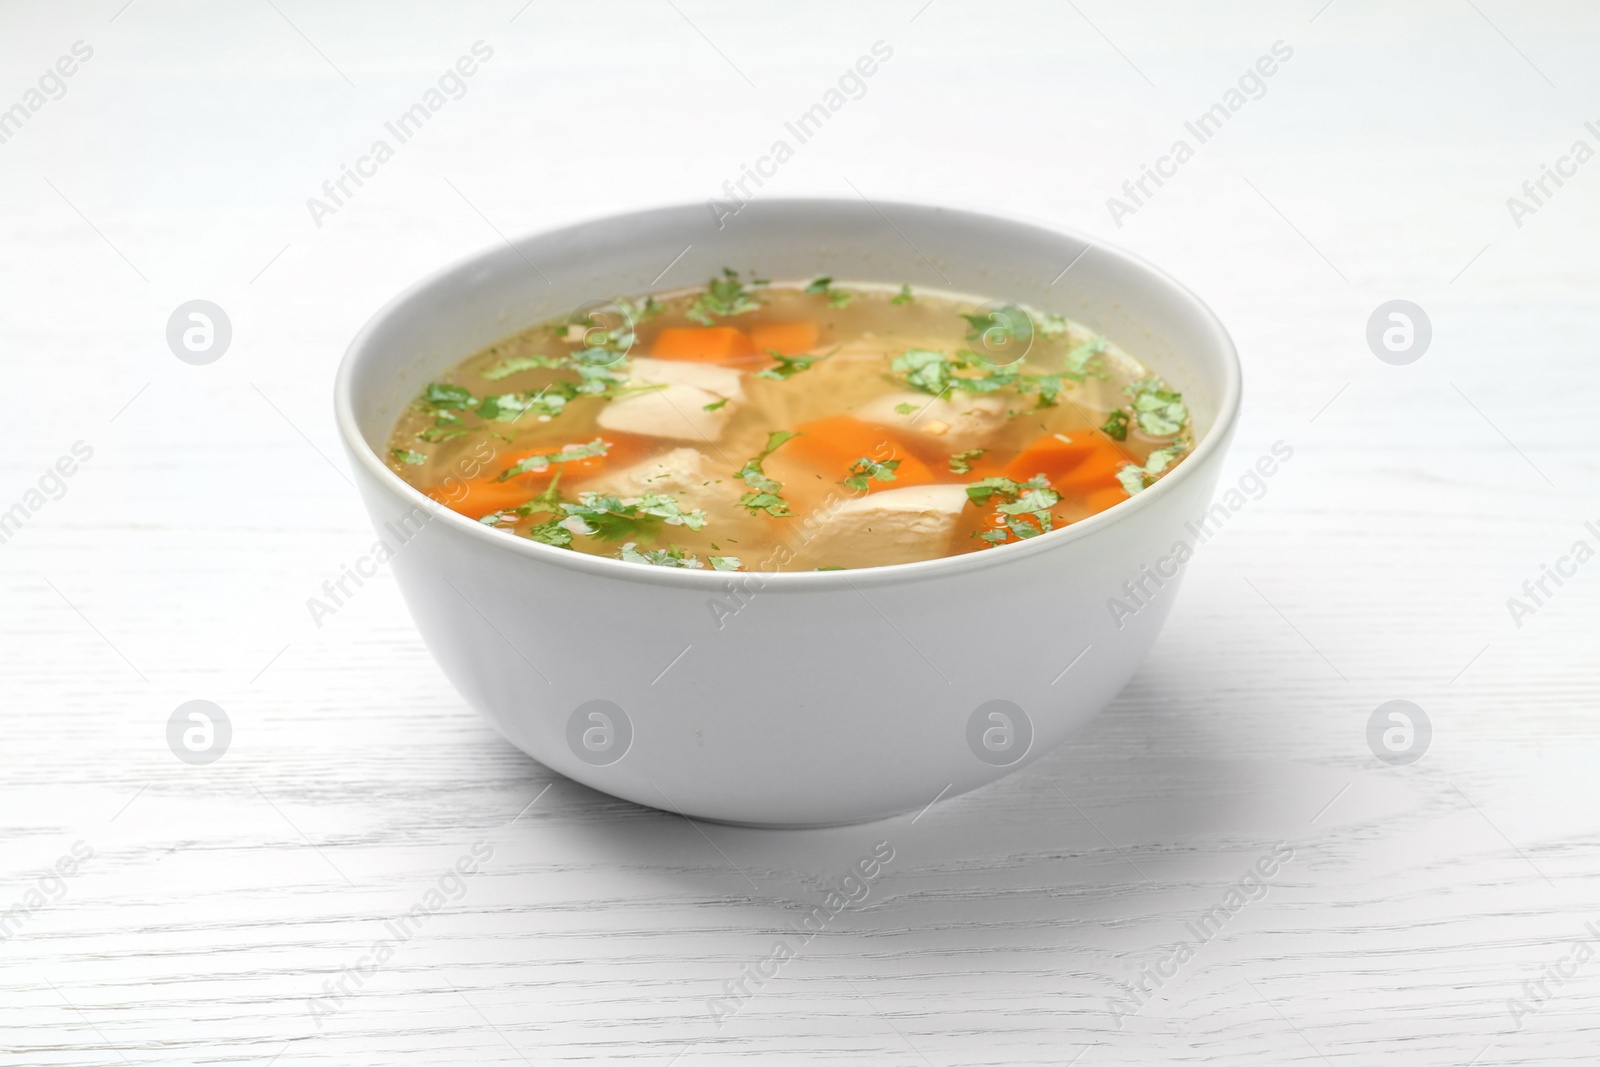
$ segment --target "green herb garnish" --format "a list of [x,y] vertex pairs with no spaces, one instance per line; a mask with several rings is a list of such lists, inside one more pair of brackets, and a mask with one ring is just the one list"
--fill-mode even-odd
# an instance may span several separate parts
[[978,341],[991,350],[1003,349],[1013,344],[1019,344],[1025,347],[1034,335],[1033,321],[1026,311],[1012,304],[1003,304],[982,313],[961,315],[969,324],[970,330],[966,336],[968,341]]
[[571,382],[562,382],[535,393],[511,393],[485,397],[474,413],[481,418],[491,421],[514,422],[531,413],[537,416],[557,416],[563,411],[568,400],[580,390]]
[[541,472],[549,468],[552,463],[568,462],[580,459],[606,455],[610,447],[609,443],[597,437],[587,444],[569,445],[554,453],[535,454],[520,461],[500,474],[497,480],[503,482],[515,476],[531,472]]
[[1117,441],[1126,441],[1130,419],[1128,412],[1123,409],[1116,409],[1109,414],[1105,422],[1099,429],[1110,438]]
[[612,302],[626,314],[636,326],[656,317],[664,311],[664,306],[655,300],[653,296],[647,296],[643,302],[636,302],[623,298],[617,298]]
[[630,562],[687,569],[700,569],[705,566],[698,558],[675,545],[670,545],[665,549],[639,551],[635,542],[630,541],[622,546],[618,554],[618,558]]
[[782,381],[808,369],[817,362],[828,357],[822,356],[788,356],[769,348],[765,353],[778,362],[778,366],[764,369],[754,375],[759,378]]
[[1126,464],[1117,471],[1117,478],[1130,497],[1151,485],[1185,453],[1188,443],[1180,440],[1150,452],[1143,467],[1136,464]]
[[1151,436],[1169,436],[1181,432],[1188,418],[1188,412],[1180,394],[1164,386],[1159,378],[1151,377],[1133,383],[1125,387],[1124,392],[1133,398],[1132,409],[1136,421],[1140,429]]
[[425,463],[428,458],[425,454],[410,450],[397,448],[390,450],[391,454],[403,463],[410,465],[420,465]]
[[574,536],[572,532],[562,524],[561,520],[552,520],[534,526],[527,531],[526,536],[534,541],[556,547],[570,547]]
[[1097,336],[1090,340],[1069,350],[1065,358],[1067,368],[1070,372],[1080,375],[1086,375],[1089,371],[1088,362],[1094,357],[1104,352],[1107,344],[1105,337]]
[[[740,281],[738,272],[724,267],[723,277],[710,279],[706,291],[700,294],[686,314],[688,318],[707,326],[715,325],[715,318],[735,316],[757,310],[761,305]],[[751,286],[765,285],[764,280],[752,279]]]
[[469,408],[476,402],[471,392],[458,385],[439,383],[430,383],[425,389],[421,398],[424,403],[436,409],[457,410]]
[[575,346],[581,343],[583,347],[573,352],[571,359],[574,363],[595,366],[605,366],[614,364],[631,349],[635,340],[634,323],[627,317],[621,325],[609,328],[590,315],[569,323],[566,336],[567,342]]
[[453,410],[435,407],[433,411],[435,418],[432,426],[419,432],[416,436],[421,440],[431,443],[439,443],[463,436],[467,433],[460,416]]
[[1008,533],[1020,540],[1037,536],[1054,528],[1050,509],[1061,500],[1060,494],[1049,487],[1046,476],[1041,474],[1021,483],[1005,477],[983,479],[966,487],[969,501],[981,507],[998,497],[1000,503],[995,508],[1005,521],[1005,530],[982,531],[972,535],[991,543],[1000,543],[1007,539]]
[[804,288],[804,293],[826,295],[830,307],[841,308],[850,303],[855,297],[855,293],[832,288],[833,279],[827,275],[814,280]]
[[789,517],[792,513],[787,502],[780,494],[783,485],[766,475],[763,468],[764,460],[783,444],[798,435],[789,431],[772,431],[769,435],[766,447],[754,457],[749,460],[735,473],[752,490],[742,495],[739,503],[753,515],[763,511],[771,518]]
[[[518,519],[537,513],[560,514],[561,495],[558,489],[562,471],[556,470],[550,483],[541,494],[513,508],[500,510],[486,515],[479,519],[482,524],[493,526],[514,525]],[[555,543],[534,535],[533,531],[529,531],[528,536],[550,543]],[[570,531],[562,531],[567,535],[564,543],[570,542]],[[552,526],[557,523],[553,521],[544,526]]]
[[966,474],[971,472],[972,467],[970,461],[984,454],[986,450],[980,448],[953,453],[949,459],[949,468],[952,473],[959,474]]
[[641,498],[624,500],[615,496],[584,492],[577,503],[564,502],[559,505],[567,517],[561,524],[572,532],[608,541],[621,540],[626,537],[653,538],[662,525],[680,525],[697,531],[705,524],[705,512],[694,510],[684,511],[673,497],[655,493],[645,493]]
[[725,397],[702,406],[702,410],[710,412],[715,411],[723,407],[729,402],[729,398]]
[[560,369],[568,366],[568,360],[562,357],[535,354],[508,358],[493,367],[480,372],[480,376],[488,380],[497,381],[519,372],[534,369]]
[[896,405],[894,409],[896,413],[903,415],[910,415],[915,413],[918,409],[917,405],[908,402],[904,402]]
[[884,482],[894,481],[896,477],[895,472],[901,461],[896,459],[881,463],[864,456],[856,460],[849,469],[849,475],[840,484],[853,490],[864,492],[869,490],[869,479]]
[[891,370],[904,375],[907,386],[938,397],[951,388],[974,394],[987,394],[1009,389],[1022,394],[1038,393],[1040,408],[1053,405],[1068,380],[1081,381],[1083,376],[1069,370],[1046,374],[1026,374],[1022,360],[1006,366],[996,366],[981,354],[964,349],[952,355],[937,350],[909,349],[891,361]]
[[909,284],[903,284],[898,294],[889,301],[890,305],[899,306],[911,303],[914,299]]
[[1047,340],[1051,340],[1065,333],[1068,327],[1067,321],[1063,316],[1042,312],[1033,314],[1032,318],[1035,334]]
[[912,348],[891,360],[891,370],[904,375],[908,385],[915,389],[936,396],[941,394],[953,384],[953,371],[969,366],[964,360],[953,358],[942,351]]

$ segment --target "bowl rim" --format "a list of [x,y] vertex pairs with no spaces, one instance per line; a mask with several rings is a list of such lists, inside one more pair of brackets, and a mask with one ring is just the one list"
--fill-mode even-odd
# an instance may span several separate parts
[[[1199,475],[1207,459],[1227,446],[1239,416],[1242,393],[1242,367],[1232,337],[1211,307],[1183,283],[1147,260],[1105,240],[1043,220],[951,204],[876,199],[868,205],[965,216],[981,221],[1007,223],[1041,230],[1082,243],[1086,248],[1133,266],[1196,311],[1222,359],[1221,401],[1211,430],[1172,472],[1137,494],[1087,518],[1030,539],[963,554],[879,566],[825,571],[718,570],[658,567],[551,546],[491,528],[432,499],[393,472],[359,432],[352,396],[355,369],[367,353],[371,337],[386,320],[446,279],[481,268],[494,257],[541,237],[594,225],[704,208],[700,203],[676,202],[570,220],[516,236],[466,254],[413,282],[375,311],[351,340],[337,370],[334,393],[335,421],[348,453],[391,495],[489,547],[599,578],[722,591],[727,584],[759,576],[760,586],[806,592],[891,584],[1020,563],[1031,555],[1052,552],[1136,516],[1176,490],[1175,482]],[[826,209],[860,201],[850,197],[763,197],[760,204]]]

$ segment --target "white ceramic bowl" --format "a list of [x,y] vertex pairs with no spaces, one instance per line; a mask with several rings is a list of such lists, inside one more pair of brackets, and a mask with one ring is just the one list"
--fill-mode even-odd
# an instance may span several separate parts
[[[1082,236],[991,215],[905,204],[819,199],[753,201],[720,229],[704,205],[674,206],[571,225],[487,250],[424,280],[380,310],[351,343],[337,378],[336,415],[360,487],[421,635],[454,687],[518,748],[580,783],[632,801],[711,820],[773,826],[843,824],[915,809],[993,781],[1049,751],[1110,701],[1139,667],[1173,601],[1181,571],[1171,553],[1208,506],[1238,411],[1241,378],[1235,349],[1222,325],[1194,294],[1146,263]],[[1185,393],[1199,446],[1157,485],[1099,515],[1035,539],[957,557],[851,571],[747,575],[659,568],[585,555],[505,534],[440,507],[389,471],[381,459],[394,419],[428,381],[483,345],[594,300],[699,284],[726,265],[785,280],[830,274],[843,280],[905,282],[1015,301],[1069,316],[1111,337]]]

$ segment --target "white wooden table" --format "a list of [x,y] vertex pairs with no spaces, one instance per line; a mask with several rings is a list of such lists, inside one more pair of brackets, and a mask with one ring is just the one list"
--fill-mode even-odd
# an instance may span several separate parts
[[[518,1],[422,7],[100,0],[78,5],[10,4],[0,16],[0,108],[24,105],[0,150],[0,348],[8,403],[0,482],[4,765],[0,773],[0,1060],[8,1064],[518,1064],[596,1059],[663,1064],[1593,1063],[1600,1048],[1600,738],[1594,641],[1600,562],[1581,565],[1518,627],[1506,605],[1597,521],[1600,163],[1587,162],[1517,225],[1505,201],[1592,132],[1600,23],[1587,5],[1443,0],[1394,9],[1362,0],[1231,5],[805,4],[766,14],[712,0],[563,7]],[[578,788],[511,750],[443,683],[384,572],[317,627],[305,603],[371,543],[330,422],[331,375],[346,340],[382,300],[440,263],[517,232],[629,206],[718,196],[880,39],[894,52],[760,194],[818,193],[989,205],[1118,239],[1190,282],[1231,325],[1247,365],[1247,409],[1229,466],[1240,475],[1277,440],[1295,454],[1199,553],[1165,633],[1135,683],[1076,741],[994,787],[897,820],[841,830],[771,833],[695,824]],[[493,56],[318,227],[306,207],[481,39]],[[1106,206],[1281,39],[1294,54],[1118,226]],[[895,853],[879,880],[759,986],[744,975],[878,841]],[[1416,301],[1432,320],[1431,348],[1409,366],[1380,363],[1364,340],[1369,314],[1395,297]],[[233,341],[209,366],[180,363],[163,337],[172,310],[202,297],[227,311]],[[1367,718],[1392,698],[1422,706],[1434,733],[1420,762],[1389,767],[1368,749]],[[220,760],[192,767],[167,747],[168,716],[196,698],[224,708],[234,732]],[[26,94],[81,39],[93,53],[36,99]],[[1256,862],[1277,851],[1266,886],[1229,898]]]

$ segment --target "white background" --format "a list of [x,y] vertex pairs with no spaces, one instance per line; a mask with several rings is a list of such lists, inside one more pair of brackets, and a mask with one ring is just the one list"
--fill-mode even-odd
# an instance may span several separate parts
[[[1476,0],[1186,4],[855,3],[362,4],[106,2],[7,5],[0,15],[0,109],[81,39],[95,54],[0,150],[0,350],[7,393],[0,512],[80,440],[94,455],[0,550],[1,911],[20,903],[77,840],[95,855],[0,946],[0,1024],[7,1063],[515,1064],[597,1059],[650,1063],[1538,1063],[1594,1061],[1600,968],[1585,922],[1600,922],[1595,641],[1600,562],[1588,563],[1518,628],[1505,603],[1597,521],[1597,161],[1517,227],[1505,202],[1598,121],[1600,13],[1587,5]],[[763,191],[929,201],[995,209],[1080,229],[1135,249],[1195,287],[1232,329],[1246,366],[1246,410],[1228,467],[1239,474],[1280,439],[1295,455],[1196,558],[1168,626],[1141,674],[1095,725],[1025,772],[912,817],[834,831],[771,833],[703,825],[618,802],[558,778],[502,743],[441,679],[385,573],[318,628],[305,603],[372,543],[331,425],[331,380],[342,347],[380,302],[448,260],[562,220],[717,194],[880,39],[894,56]],[[882,879],[720,1027],[707,1005],[880,839],[897,853]],[[494,56],[352,201],[318,228],[304,205],[479,39]],[[1280,39],[1294,57],[1145,207],[1116,227],[1105,203]],[[1294,859],[1132,1019],[1113,1020],[1112,998],[1278,841]],[[314,1019],[308,1003],[479,840],[494,858],[334,1014]],[[1424,707],[1435,735],[1420,763],[1388,768],[1367,749],[1368,715],[1396,697]],[[163,340],[168,314],[195,297],[227,309],[233,345],[209,367],[180,363]],[[1386,366],[1365,345],[1367,316],[1393,297],[1421,304],[1435,336],[1420,362]],[[222,705],[235,735],[218,763],[191,768],[166,747],[167,716],[190,698]],[[1551,966],[1582,959],[1528,1014],[1507,1007]]]

